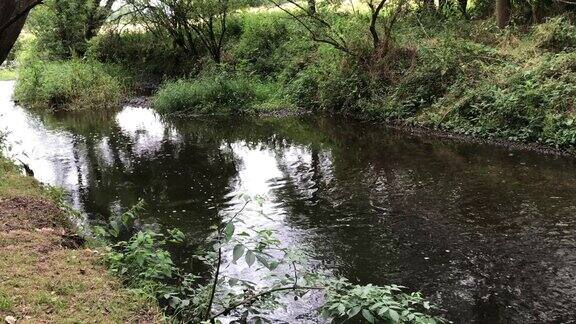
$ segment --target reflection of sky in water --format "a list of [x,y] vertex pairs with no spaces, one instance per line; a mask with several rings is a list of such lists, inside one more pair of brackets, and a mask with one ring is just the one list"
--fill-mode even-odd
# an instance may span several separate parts
[[178,140],[178,135],[175,129],[169,127],[162,121],[160,116],[156,112],[151,109],[144,109],[137,107],[126,106],[116,115],[116,121],[122,132],[133,140],[134,145],[133,150],[139,156],[147,154],[155,154],[164,140],[168,140],[173,142]]
[[[278,152],[272,151],[259,145],[248,145],[242,140],[229,145],[238,163],[238,172],[237,179],[233,182],[235,187],[230,194],[232,206],[222,211],[226,219],[235,215],[245,203],[243,195],[253,198],[262,196],[261,205],[253,201],[247,205],[240,217],[240,221],[236,223],[236,232],[267,229],[274,230],[284,247],[296,248],[303,245],[299,239],[299,231],[291,227],[284,220],[286,213],[278,198],[273,196],[274,189],[283,186],[286,180],[278,164],[293,161],[311,160],[309,154],[305,149],[291,149],[283,152],[285,159],[279,159]],[[287,308],[276,312],[271,316],[279,321],[284,320],[313,312],[318,303],[314,302],[319,296],[310,296],[295,302],[288,297],[282,300]],[[223,274],[258,283],[258,276],[267,276],[267,270],[254,272],[255,265],[250,269],[245,262],[240,261],[232,268],[224,269]],[[230,256],[232,251],[228,250],[225,255]],[[301,318],[300,323],[308,322]],[[277,257],[281,256],[276,253]]]

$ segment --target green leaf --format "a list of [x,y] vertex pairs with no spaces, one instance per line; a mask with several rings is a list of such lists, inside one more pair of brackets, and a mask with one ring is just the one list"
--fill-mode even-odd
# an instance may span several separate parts
[[389,309],[389,315],[393,322],[399,322],[399,320],[400,316],[399,316],[398,312],[392,309]]
[[258,261],[264,266],[269,269],[270,269],[270,266],[268,260],[264,257],[260,255],[256,255]]
[[235,229],[235,228],[234,224],[230,223],[229,222],[226,226],[225,231],[226,239],[229,241],[234,233]]
[[238,260],[244,255],[245,249],[244,245],[240,244],[238,244],[234,247],[233,252],[233,263],[236,263],[237,259]]
[[256,259],[256,258],[255,254],[251,251],[249,250],[246,254],[245,259],[249,267],[253,265]]
[[353,318],[355,316],[361,311],[361,307],[359,306],[355,306],[357,307],[354,307],[348,311],[348,316],[349,318]]
[[372,323],[376,322],[374,317],[370,311],[366,309],[363,309],[362,312],[363,317],[369,322]]
[[238,282],[239,280],[235,278],[230,278],[228,282],[230,286],[235,286]]

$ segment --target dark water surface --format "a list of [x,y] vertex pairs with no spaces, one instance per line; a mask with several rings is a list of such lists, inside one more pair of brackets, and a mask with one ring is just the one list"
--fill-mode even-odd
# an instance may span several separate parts
[[[39,180],[67,188],[76,206],[84,210],[92,223],[104,220],[113,212],[124,210],[143,197],[149,205],[143,222],[159,228],[179,227],[192,239],[201,240],[213,226],[242,205],[240,194],[265,196],[265,218],[255,212],[244,215],[249,225],[275,228],[284,241],[308,249],[323,266],[356,282],[380,284],[397,283],[423,292],[447,311],[447,317],[457,323],[576,323],[576,164],[574,159],[551,157],[483,145],[458,143],[415,137],[377,126],[326,118],[299,118],[232,120],[211,118],[165,121],[148,108],[126,107],[113,118],[90,118],[81,120],[70,118],[40,117],[15,106],[10,100],[13,83],[0,82],[0,130],[8,131],[9,154],[29,163]],[[287,322],[297,323],[304,320],[284,317]],[[289,316],[307,311],[301,306]],[[192,251],[179,251],[182,257]]]

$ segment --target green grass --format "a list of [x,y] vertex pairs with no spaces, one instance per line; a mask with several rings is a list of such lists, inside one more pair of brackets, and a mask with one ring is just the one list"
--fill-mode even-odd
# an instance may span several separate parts
[[266,83],[246,77],[236,77],[223,74],[209,77],[191,80],[181,80],[164,84],[153,98],[153,105],[159,112],[164,113],[207,114],[243,114],[261,111],[271,111],[281,108],[289,107],[282,98],[277,97],[277,86],[271,82]]
[[95,62],[86,62],[73,60],[62,62],[50,62],[36,61],[21,68],[15,90],[15,98],[24,104],[36,109],[79,111],[108,111],[118,107],[123,95],[123,84],[105,65]]

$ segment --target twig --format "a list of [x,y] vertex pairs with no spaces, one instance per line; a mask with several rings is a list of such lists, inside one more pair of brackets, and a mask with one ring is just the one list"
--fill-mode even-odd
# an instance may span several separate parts
[[[212,307],[217,287],[222,261],[222,244],[219,245],[218,252],[218,257],[215,274],[209,301],[205,317],[207,319],[209,319],[212,311]],[[249,202],[248,200],[239,211],[226,223],[227,225],[231,223],[245,208]],[[222,227],[219,231],[219,236],[223,235],[222,234],[222,229],[226,227]]]
[[214,279],[211,293],[210,298],[207,309],[205,319],[209,319],[211,314],[211,310],[217,286],[221,264],[222,254],[222,250],[221,245],[218,250],[218,261]]
[[222,315],[226,314],[235,309],[243,305],[255,302],[258,299],[276,292],[290,290],[323,290],[326,288],[321,287],[297,286],[291,286],[287,287],[282,287],[269,290],[246,298],[240,302],[238,302],[228,307],[211,318],[209,320],[213,321]]

